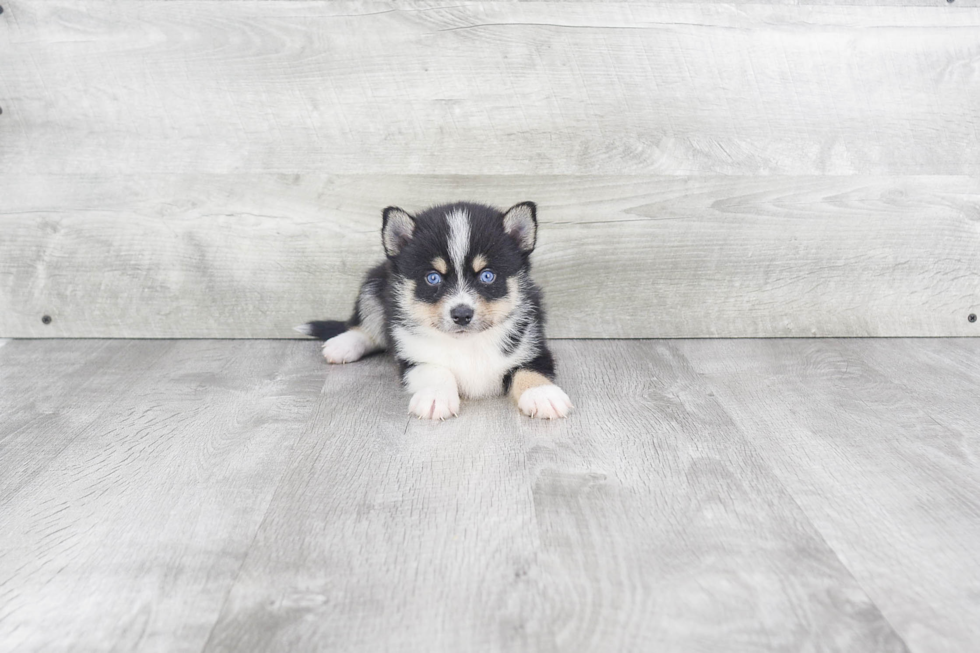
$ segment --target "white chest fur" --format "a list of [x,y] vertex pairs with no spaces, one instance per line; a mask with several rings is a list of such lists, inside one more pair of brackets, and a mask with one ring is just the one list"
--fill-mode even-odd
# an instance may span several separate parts
[[501,351],[501,343],[505,333],[501,328],[489,329],[480,333],[455,336],[432,329],[425,329],[419,332],[412,332],[398,326],[393,333],[396,348],[402,358],[418,364],[427,363],[446,368],[454,375],[460,394],[465,397],[475,398],[496,395],[503,391],[503,376],[516,366],[526,361],[528,346],[524,341],[509,356]]

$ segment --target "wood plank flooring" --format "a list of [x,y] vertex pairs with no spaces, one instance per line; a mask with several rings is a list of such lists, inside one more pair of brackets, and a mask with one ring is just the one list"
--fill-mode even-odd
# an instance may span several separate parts
[[311,341],[12,340],[0,348],[0,651],[968,651],[980,649],[980,405],[980,339],[868,339],[864,340],[554,341],[561,381],[578,408],[568,420],[541,423],[521,417],[505,398],[464,403],[460,418],[435,424],[409,419],[393,364],[384,356],[329,369]]

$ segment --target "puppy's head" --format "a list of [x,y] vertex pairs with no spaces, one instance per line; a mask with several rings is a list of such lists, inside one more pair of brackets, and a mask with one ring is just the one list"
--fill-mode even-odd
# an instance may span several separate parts
[[437,206],[413,216],[398,207],[385,208],[382,234],[384,247],[398,277],[395,299],[403,319],[451,334],[462,335],[483,331],[503,322],[522,302],[521,281],[529,268],[529,257],[536,243],[536,206],[531,202],[522,202],[504,212],[481,204],[459,203]]

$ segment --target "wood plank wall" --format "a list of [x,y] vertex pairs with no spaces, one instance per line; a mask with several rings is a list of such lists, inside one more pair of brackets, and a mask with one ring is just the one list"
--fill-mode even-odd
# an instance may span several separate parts
[[980,269],[980,10],[976,1],[871,2],[839,4],[588,2],[0,0],[0,337],[293,337],[290,327],[311,318],[347,316],[361,273],[380,255],[380,208],[392,203],[411,209],[458,198],[507,204],[528,199],[539,202],[542,227],[534,264],[551,313],[549,334],[557,337],[980,336]]

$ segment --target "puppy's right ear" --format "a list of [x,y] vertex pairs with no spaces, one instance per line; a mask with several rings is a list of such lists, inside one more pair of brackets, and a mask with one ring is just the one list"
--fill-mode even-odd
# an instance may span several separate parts
[[383,210],[383,219],[382,238],[385,251],[389,258],[396,257],[401,251],[412,239],[415,227],[415,221],[407,212],[397,207],[388,207]]
[[507,210],[503,217],[504,229],[518,244],[522,253],[529,254],[535,249],[537,228],[535,203],[529,201],[517,204]]

